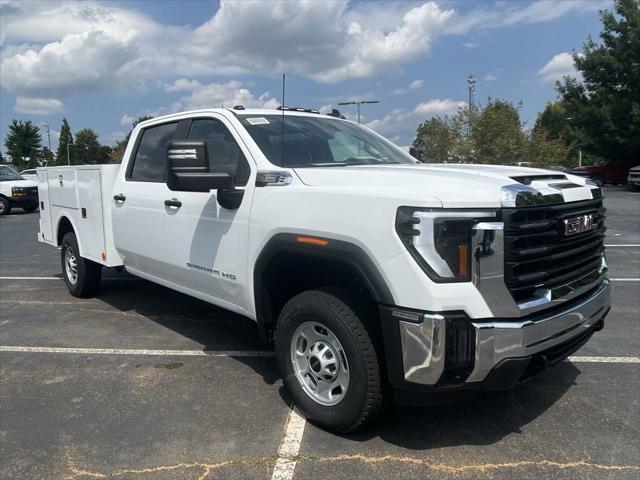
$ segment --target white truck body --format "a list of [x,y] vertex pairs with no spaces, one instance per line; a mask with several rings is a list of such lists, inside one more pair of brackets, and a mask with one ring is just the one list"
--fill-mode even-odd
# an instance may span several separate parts
[[[502,380],[505,361],[509,364],[516,382],[528,375],[539,362],[552,363],[551,354],[565,353],[602,326],[610,303],[604,256],[604,228],[601,190],[587,179],[558,172],[512,166],[420,164],[374,132],[350,122],[315,113],[290,111],[210,109],[172,115],[140,123],[133,131],[121,165],[97,165],[37,168],[41,205],[39,241],[60,247],[65,234],[75,233],[80,257],[107,267],[124,267],[128,272],[256,320],[263,337],[271,339],[288,300],[306,288],[336,285],[361,292],[378,310],[390,385],[399,392],[454,386],[461,389],[510,384]],[[235,186],[203,191],[174,185],[193,179],[220,182],[215,175],[235,181]],[[458,222],[462,222],[461,239],[449,252],[447,230],[454,237]],[[304,412],[332,429],[331,422],[307,406]],[[335,166],[325,155],[351,149]],[[296,164],[295,157],[323,158],[323,162]],[[308,395],[322,405],[333,405],[329,398],[315,398],[313,392]],[[305,128],[316,129],[314,138],[305,138]],[[329,144],[313,143],[326,134]],[[285,118],[295,133],[285,133]],[[235,170],[227,174],[230,160]]]

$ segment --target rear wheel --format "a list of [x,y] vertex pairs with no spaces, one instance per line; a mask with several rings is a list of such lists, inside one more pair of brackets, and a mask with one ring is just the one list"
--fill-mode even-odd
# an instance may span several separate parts
[[77,240],[74,233],[70,232],[63,236],[61,251],[61,260],[64,279],[69,291],[73,296],[80,297],[88,297],[94,295],[98,291],[101,279],[102,267],[101,265],[86,259],[80,256]]
[[0,216],[4,215],[9,214],[11,210],[11,206],[9,202],[5,197],[0,196]]
[[276,328],[275,345],[279,368],[285,385],[295,404],[310,421],[330,430],[343,433],[354,431],[372,419],[381,407],[383,394],[379,357],[370,333],[364,323],[368,310],[361,298],[347,290],[335,288],[306,291],[292,298],[281,311]]

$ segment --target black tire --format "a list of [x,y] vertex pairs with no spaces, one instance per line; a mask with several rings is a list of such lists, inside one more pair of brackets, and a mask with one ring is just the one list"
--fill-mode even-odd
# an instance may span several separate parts
[[[61,248],[61,262],[64,279],[70,293],[76,297],[83,298],[93,296],[99,289],[101,279],[102,267],[101,265],[84,258],[79,255],[79,250],[76,236],[72,231],[63,236]],[[75,265],[75,282],[72,268],[67,260],[67,253],[73,256]]]
[[[284,383],[294,403],[310,421],[328,430],[340,433],[353,432],[373,419],[382,406],[383,398],[382,373],[380,368],[379,355],[372,337],[374,333],[367,329],[363,321],[371,311],[361,297],[345,289],[337,288],[325,288],[323,289],[306,291],[292,298],[284,307],[279,317],[275,334],[275,349],[279,367]],[[344,396],[337,405],[327,406],[319,403],[304,390],[294,371],[292,356],[292,340],[298,327],[308,321],[321,324],[330,330],[339,341],[343,349],[349,372],[348,387]]]
[[33,211],[37,210],[39,205],[37,203],[27,206],[23,206],[22,208],[25,212],[30,213],[35,212]]
[[0,197],[0,216],[9,214],[11,210],[11,205],[9,201],[5,198],[1,196]]

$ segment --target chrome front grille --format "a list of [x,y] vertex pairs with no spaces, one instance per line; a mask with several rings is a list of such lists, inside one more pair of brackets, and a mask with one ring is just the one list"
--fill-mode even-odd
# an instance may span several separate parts
[[[503,209],[502,218],[504,225],[504,282],[516,302],[524,302],[536,296],[536,292],[543,290],[550,290],[570,283],[601,267],[606,227],[604,226],[605,210],[601,199],[551,205]],[[591,229],[573,234],[567,234],[565,219],[571,223],[577,218],[588,218]]]

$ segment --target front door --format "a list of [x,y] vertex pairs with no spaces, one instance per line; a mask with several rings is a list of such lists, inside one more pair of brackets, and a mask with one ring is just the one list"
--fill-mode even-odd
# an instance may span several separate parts
[[207,143],[209,171],[231,173],[234,177],[236,187],[245,191],[240,208],[232,210],[221,207],[217,201],[217,192],[187,192],[171,191],[166,187],[165,193],[168,205],[164,209],[164,249],[165,271],[170,282],[199,293],[223,307],[242,313],[247,312],[247,272],[248,224],[253,192],[252,181],[255,177],[255,167],[252,159],[231,125],[222,116],[211,116],[203,118],[194,118],[189,122],[187,140],[203,140]]

